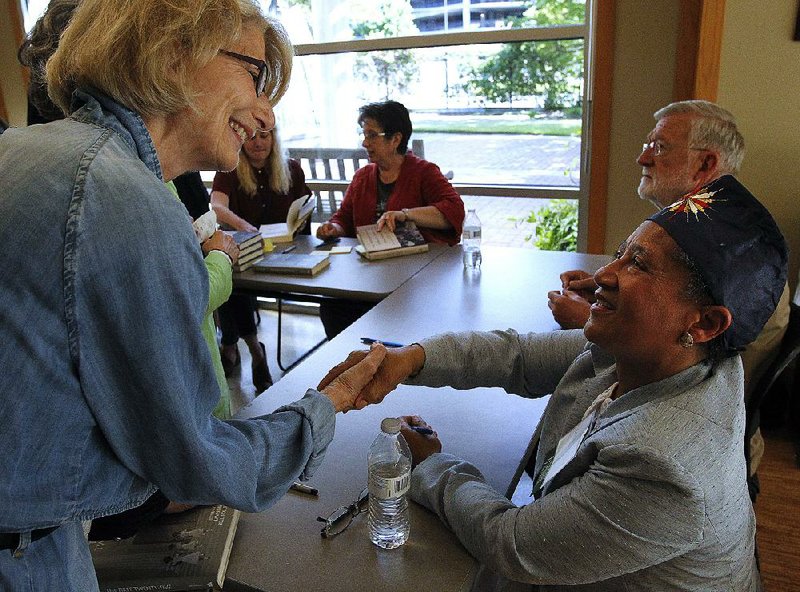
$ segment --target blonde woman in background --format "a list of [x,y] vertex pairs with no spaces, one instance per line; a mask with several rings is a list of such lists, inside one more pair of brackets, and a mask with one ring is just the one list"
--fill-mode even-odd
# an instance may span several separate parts
[[[305,183],[305,177],[299,163],[293,159],[287,159],[283,153],[277,128],[268,131],[260,129],[253,138],[244,143],[243,152],[235,171],[217,173],[214,179],[211,197],[211,202],[219,222],[234,230],[257,231],[260,225],[286,221],[290,205],[294,200],[312,193]],[[267,364],[265,345],[258,341],[256,322],[257,307],[255,296],[233,295],[219,308],[219,318],[222,331],[221,356],[226,376],[230,376],[236,366],[241,363],[237,343],[240,338],[245,341],[252,359],[252,380],[257,393],[262,392],[273,383]],[[310,233],[308,224],[300,231],[305,234]]]

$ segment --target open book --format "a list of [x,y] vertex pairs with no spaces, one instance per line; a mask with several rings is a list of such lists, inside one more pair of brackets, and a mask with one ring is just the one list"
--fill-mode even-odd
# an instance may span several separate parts
[[301,197],[292,202],[287,215],[287,221],[284,223],[278,223],[261,225],[259,229],[263,238],[268,238],[274,243],[279,243],[292,242],[297,233],[311,216],[316,205],[316,201],[311,193],[310,195]]
[[413,221],[407,221],[406,223],[397,223],[394,233],[385,226],[378,232],[376,224],[357,227],[357,237],[360,243],[356,250],[359,254],[369,260],[376,260],[428,251],[428,245]]
[[137,534],[128,539],[92,542],[90,548],[100,590],[104,592],[164,590],[186,591],[191,590],[221,590],[240,514],[238,510],[221,505],[194,508],[178,514],[165,514],[142,527]]

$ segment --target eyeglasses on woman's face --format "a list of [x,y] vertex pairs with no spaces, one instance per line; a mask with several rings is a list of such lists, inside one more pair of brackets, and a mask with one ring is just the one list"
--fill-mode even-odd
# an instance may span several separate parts
[[372,141],[379,137],[386,137],[388,134],[385,132],[377,132],[369,130],[359,129],[358,134],[366,141]]
[[263,93],[265,88],[267,75],[267,64],[262,60],[227,50],[220,50],[221,53],[245,63],[253,65],[259,69],[257,74],[248,69],[248,71],[253,78],[257,97],[260,97]]
[[355,517],[362,513],[366,512],[368,508],[368,488],[364,488],[357,499],[348,506],[341,506],[335,510],[326,518],[318,517],[317,520],[326,524],[321,530],[321,536],[324,538],[330,538],[340,534],[349,527]]

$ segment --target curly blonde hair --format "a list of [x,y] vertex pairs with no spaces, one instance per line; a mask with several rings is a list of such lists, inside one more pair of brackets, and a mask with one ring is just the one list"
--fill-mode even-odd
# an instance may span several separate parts
[[194,104],[195,94],[191,82],[192,74],[240,37],[243,27],[256,26],[265,30],[266,58],[269,73],[266,94],[276,103],[287,89],[291,70],[292,47],[282,26],[276,21],[266,18],[254,0],[82,0],[60,42],[58,49],[47,63],[47,79],[49,96],[64,112],[69,112],[72,92],[80,86],[92,86],[144,117],[169,115]]

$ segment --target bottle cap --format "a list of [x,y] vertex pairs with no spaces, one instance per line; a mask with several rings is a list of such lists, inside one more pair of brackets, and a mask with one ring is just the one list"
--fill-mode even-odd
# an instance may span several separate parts
[[382,419],[381,428],[382,432],[390,434],[396,434],[400,432],[401,424],[400,419],[393,417]]

